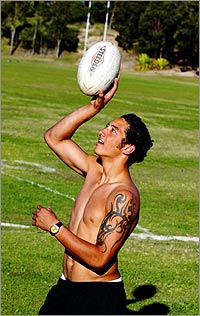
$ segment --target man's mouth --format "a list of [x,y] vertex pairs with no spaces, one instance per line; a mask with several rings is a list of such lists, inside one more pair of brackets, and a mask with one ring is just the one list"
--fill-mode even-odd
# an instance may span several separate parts
[[103,144],[104,144],[103,140],[99,139],[98,138],[98,143]]

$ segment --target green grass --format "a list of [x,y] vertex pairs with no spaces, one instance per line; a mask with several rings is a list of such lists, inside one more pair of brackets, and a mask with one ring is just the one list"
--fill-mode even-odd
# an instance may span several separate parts
[[[122,72],[117,94],[107,107],[89,122],[83,125],[75,135],[75,139],[85,150],[92,152],[99,131],[109,120],[126,113],[133,112],[142,117],[148,127],[155,142],[145,161],[131,167],[131,174],[141,193],[141,210],[139,224],[134,233],[140,234],[143,227],[156,235],[198,237],[198,80],[194,78],[154,76]],[[2,221],[16,224],[31,225],[31,212],[39,203],[53,208],[60,219],[67,224],[73,202],[72,198],[76,196],[81,186],[83,179],[69,169],[52,153],[43,140],[43,132],[58,120],[78,107],[88,102],[91,99],[80,92],[76,80],[77,66],[65,58],[58,61],[14,57],[10,58],[2,57],[2,212],[1,217]],[[141,239],[131,236],[119,253],[119,267],[124,281],[127,294],[129,314],[149,314],[190,315],[198,315],[198,243],[190,241]],[[61,245],[48,234],[32,227],[28,228],[6,227],[2,226],[2,315],[36,315],[49,289],[57,280],[61,272],[61,267],[63,250]]]

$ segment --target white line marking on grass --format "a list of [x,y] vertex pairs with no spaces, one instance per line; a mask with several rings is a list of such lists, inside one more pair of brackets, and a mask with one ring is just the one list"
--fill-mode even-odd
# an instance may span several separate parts
[[33,162],[29,162],[21,160],[14,160],[14,162],[16,162],[20,164],[31,165],[37,167],[43,171],[46,172],[56,172],[56,168],[49,167],[38,163]]
[[[12,161],[19,164],[33,166],[39,168],[41,171],[46,172],[56,172],[56,170],[57,169],[53,168],[37,163],[33,162],[29,162],[21,160],[14,160]],[[8,161],[6,160],[2,160],[2,167],[5,168],[12,169],[16,169],[23,170],[23,167],[10,165],[4,162]]]
[[41,184],[35,182],[31,180],[26,179],[16,176],[9,174],[5,172],[2,172],[2,174],[4,174],[10,177],[12,177],[20,181],[26,182],[33,185],[46,190],[58,195],[65,197],[70,200],[75,201],[75,198],[70,196],[71,195],[65,194],[64,194],[56,190]]
[[199,242],[199,238],[198,237],[182,236],[170,236],[158,235],[151,233],[148,229],[144,228],[139,225],[137,225],[137,228],[142,231],[144,232],[142,233],[133,233],[129,236],[131,237],[135,237],[139,239],[147,239],[147,238],[155,240],[163,241],[174,240],[178,240],[187,242],[191,241],[195,242]]
[[138,233],[133,233],[129,236],[134,237],[135,237],[139,239],[147,239],[147,238],[155,240],[163,241],[176,240],[188,242],[191,241],[195,242],[199,242],[199,238],[198,237],[180,236],[169,236],[159,235],[143,233],[136,234]]
[[8,227],[24,228],[29,228],[32,226],[23,225],[19,224],[7,223],[1,222],[1,226]]

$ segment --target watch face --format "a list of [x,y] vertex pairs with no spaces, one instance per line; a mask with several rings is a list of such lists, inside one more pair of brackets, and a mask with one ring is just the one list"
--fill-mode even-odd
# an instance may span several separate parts
[[58,226],[54,225],[51,227],[51,233],[55,234],[56,233],[58,232],[59,228]]
[[63,225],[62,222],[57,222],[59,223],[53,224],[50,228],[50,234],[54,236],[56,234],[59,232],[61,226]]

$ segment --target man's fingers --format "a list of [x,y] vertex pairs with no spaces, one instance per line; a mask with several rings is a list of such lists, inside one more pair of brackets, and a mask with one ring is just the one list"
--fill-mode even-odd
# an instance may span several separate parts
[[103,90],[99,90],[98,93],[98,97],[103,98],[104,96],[104,94]]
[[36,226],[36,219],[38,211],[33,211],[32,214],[33,214],[32,219],[32,226]]

